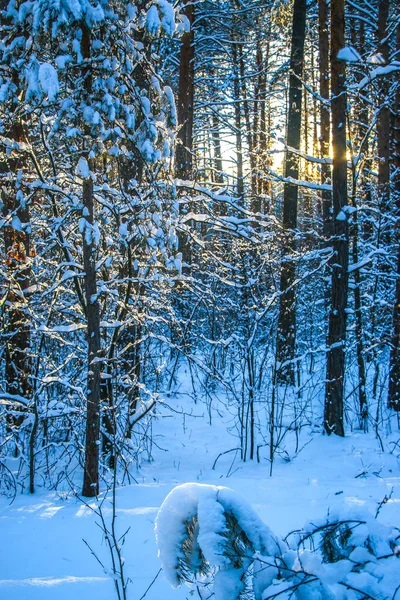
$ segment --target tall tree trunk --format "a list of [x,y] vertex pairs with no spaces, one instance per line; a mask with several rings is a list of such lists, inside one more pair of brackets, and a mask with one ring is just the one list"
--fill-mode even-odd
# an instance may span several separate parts
[[331,266],[332,274],[331,303],[329,317],[329,325],[327,341],[327,370],[325,394],[324,427],[328,434],[334,433],[340,436],[344,436],[344,426],[343,422],[344,410],[345,343],[346,339],[346,313],[348,290],[348,263],[349,257],[347,216],[343,210],[347,205],[347,169],[346,146],[346,96],[345,63],[337,58],[339,52],[345,45],[345,20],[344,16],[345,0],[331,0],[331,80],[332,96],[331,101],[333,162],[332,177],[333,191],[332,195],[333,203],[333,218],[334,236],[333,240],[334,256]]
[[[368,411],[366,375],[364,334],[363,321],[363,308],[361,288],[362,282],[361,269],[356,268],[353,274],[354,282],[354,327],[358,373],[358,396],[360,429],[368,431]],[[357,210],[357,200],[359,180],[358,167],[354,152],[360,155],[365,149],[364,133],[368,115],[366,106],[358,103],[353,109],[355,125],[349,135],[353,133],[350,147],[351,151],[352,188],[350,200],[353,207]],[[350,37],[352,46],[356,48],[362,56],[365,52],[364,21],[359,21],[357,28],[356,11],[352,5],[349,9],[350,15]],[[351,253],[352,263],[357,266],[359,260],[359,240],[360,224],[356,210],[353,214],[349,233],[352,245]],[[356,80],[361,81],[362,74],[355,74]]]
[[[395,300],[393,310],[392,335],[391,342],[389,372],[388,406],[400,413],[400,84],[397,82],[396,98],[393,115],[392,139],[393,157],[394,166],[392,195],[395,203],[397,220],[395,233],[396,237],[398,257],[397,258],[397,273],[395,295]],[[397,51],[400,52],[400,22],[397,27]]]
[[[316,92],[317,90],[317,80],[316,76],[317,72],[316,61],[316,45],[317,39],[314,31],[311,27],[310,29],[313,33],[311,44],[311,78],[313,94],[312,97],[312,152],[313,156],[319,156],[320,145],[318,131],[318,125],[320,121],[319,116],[319,104]],[[312,164],[312,175],[314,182],[319,174],[318,173],[317,164]],[[316,210],[317,214],[322,214],[322,210],[317,205]]]
[[184,12],[190,24],[190,31],[184,33],[181,40],[179,70],[179,81],[177,105],[177,110],[179,130],[177,136],[176,159],[176,176],[183,179],[190,179],[193,175],[193,115],[194,93],[194,32],[193,28],[194,14],[194,5],[186,1]]
[[269,38],[271,30],[271,25],[269,20],[266,34],[267,42],[264,54],[261,39],[257,43],[256,63],[258,75],[257,88],[257,92],[254,104],[254,128],[256,132],[259,129],[257,137],[256,154],[256,172],[255,176],[256,190],[256,200],[253,206],[254,212],[267,212],[265,198],[263,203],[263,195],[268,193],[269,191],[265,170],[267,166],[267,160],[268,144],[267,140],[270,133],[267,129],[267,75],[270,49]]
[[[384,76],[378,98],[379,113],[377,120],[378,156],[378,183],[379,203],[382,211],[389,210],[390,190],[390,150],[389,146],[390,134],[390,109],[388,103],[389,79]],[[389,62],[389,43],[387,33],[387,25],[389,10],[389,0],[380,0],[378,14],[378,28],[379,46],[380,52],[386,64]]]
[[[329,13],[327,0],[318,0],[318,33],[319,55],[319,93],[321,98],[327,102],[320,101],[320,152],[321,158],[326,159],[330,157],[330,120],[329,97]],[[332,234],[332,216],[331,212],[332,204],[332,196],[330,190],[323,190],[321,194],[322,204],[323,233],[325,240],[330,238]],[[326,184],[331,177],[331,169],[329,164],[321,164],[321,183]]]
[[[368,408],[366,387],[366,370],[364,356],[363,321],[362,316],[361,276],[359,267],[355,269],[354,276],[354,294],[355,326],[356,352],[358,371],[358,388],[359,410],[360,429],[364,431],[368,431]],[[359,226],[356,211],[353,216],[352,231],[352,261],[354,265],[358,265],[359,257],[358,249],[359,241]],[[357,183],[356,166],[352,160],[352,189],[351,200],[353,208],[357,208],[356,196],[357,190]]]
[[[400,413],[400,243],[398,243],[397,270],[397,274],[395,294],[395,302],[393,312],[392,334],[391,339],[389,375],[388,402],[388,406]],[[396,191],[396,194],[400,195],[400,191]],[[396,185],[400,188],[399,184]]]
[[[194,105],[194,59],[195,57],[193,24],[194,20],[194,6],[187,0],[185,4],[184,12],[190,24],[190,31],[184,33],[181,40],[179,70],[179,82],[177,104],[178,128],[175,162],[175,173],[177,177],[185,180],[193,178],[193,129],[194,115],[193,111]],[[186,231],[178,231],[179,247],[182,253],[183,271],[187,274],[191,259],[191,249],[188,237]],[[180,206],[180,211],[183,215],[191,207],[182,203]]]
[[233,82],[235,123],[236,153],[236,164],[237,186],[237,193],[240,198],[243,198],[244,191],[243,168],[243,146],[242,142],[241,119],[240,89],[239,72],[239,66],[237,46],[237,41],[235,36],[233,36],[232,41],[233,78]]
[[[267,75],[269,60],[269,55],[270,49],[269,38],[271,27],[269,22],[267,33],[267,44],[264,56],[262,54],[262,48],[261,46],[260,61],[258,67],[260,70],[259,95],[260,103],[260,122],[258,168],[257,176],[258,182],[258,188],[257,193],[260,195],[269,194],[270,181],[266,177],[265,171],[268,166],[268,139],[271,133],[267,128],[269,124],[267,121]],[[267,213],[265,199],[262,207],[261,205],[259,209]]]
[[[272,145],[272,109],[273,111],[271,100],[272,99],[268,98],[266,110],[266,130],[267,134],[266,139],[266,152],[265,163],[267,171],[271,168],[273,163],[271,151]],[[265,194],[264,201],[264,207],[263,209],[265,214],[269,214],[273,211],[274,205],[274,197],[271,177],[270,175],[264,178],[263,183],[263,193]]]
[[86,222],[83,239],[83,258],[85,290],[87,313],[88,362],[87,397],[86,436],[84,478],[82,495],[89,497],[97,496],[99,490],[99,472],[100,404],[101,365],[100,358],[101,353],[100,330],[100,309],[97,297],[97,282],[95,254],[96,250],[93,238],[92,229],[94,222],[94,209],[93,180],[89,177],[83,181],[83,204],[87,214],[84,218]]
[[244,41],[237,41],[237,54],[239,66],[239,96],[242,101],[244,120],[246,128],[246,134],[250,167],[250,187],[252,199],[254,199],[256,192],[256,185],[255,172],[256,168],[255,157],[255,147],[254,142],[256,135],[251,123],[250,104],[248,97],[246,81],[246,71],[243,52]]
[[[29,355],[30,339],[30,326],[27,312],[28,292],[30,284],[31,271],[30,264],[30,249],[29,209],[24,198],[24,193],[22,187],[22,178],[24,163],[23,154],[13,153],[10,157],[5,154],[0,164],[0,173],[10,173],[12,180],[12,184],[6,183],[2,188],[1,198],[3,203],[2,214],[8,224],[4,228],[4,245],[6,256],[8,279],[7,305],[8,307],[5,333],[3,339],[5,338],[5,381],[7,393],[22,396],[28,400],[32,392],[30,377],[32,367]],[[7,137],[18,143],[26,141],[24,128],[21,122],[15,121],[7,132]],[[10,413],[7,417],[8,427],[20,427],[23,418]]]
[[[87,161],[90,173],[83,173],[83,188],[82,192],[84,225],[83,232],[83,254],[84,280],[86,307],[88,351],[87,404],[85,457],[83,487],[82,494],[87,497],[93,497],[99,494],[99,462],[100,428],[101,368],[100,309],[97,293],[96,250],[96,243],[94,238],[95,208],[93,181],[91,177],[91,172],[94,168],[94,159]],[[81,51],[84,59],[90,59],[91,36],[88,27],[83,24],[82,28]],[[88,97],[92,94],[92,78],[89,65],[84,71],[85,91]],[[89,141],[90,129],[85,132]],[[83,154],[80,160],[87,160]]]
[[[22,396],[28,400],[32,394],[32,383],[30,377],[32,373],[32,365],[29,354],[31,336],[28,310],[28,297],[31,277],[30,254],[31,256],[30,219],[29,208],[24,197],[23,180],[23,172],[26,165],[26,154],[6,151],[0,148],[0,176],[4,176],[4,182],[0,180],[1,216],[5,219],[4,234],[5,261],[7,265],[7,317],[5,330],[1,336],[1,340],[5,345],[5,385],[7,393]],[[2,112],[4,136],[18,143],[27,141],[25,126],[18,117],[18,101],[14,101],[8,112]],[[14,427],[19,428],[24,418],[15,415],[15,410],[7,414],[7,427],[10,429]],[[15,86],[15,98],[20,92],[20,70],[13,65],[12,82]],[[7,11],[7,0],[0,0],[0,10]],[[2,15],[2,25],[6,28],[8,18],[5,11]],[[19,452],[16,444],[15,453]]]
[[[284,254],[280,279],[280,298],[276,350],[277,363],[281,365],[277,370],[277,382],[294,385],[295,381],[294,359],[295,355],[296,331],[296,300],[294,286],[296,271],[291,255],[295,250],[294,230],[297,226],[298,186],[291,183],[284,183],[283,212],[283,222],[285,237],[283,250]],[[286,141],[289,148],[286,154],[285,165],[285,177],[289,178],[298,179],[299,171],[299,156],[289,149],[300,150],[301,124],[302,87],[301,81],[304,59],[304,48],[306,25],[306,0],[295,0],[293,11],[291,59],[290,58],[289,104]]]
[[212,116],[212,139],[214,160],[215,172],[215,183],[223,183],[224,181],[223,174],[222,155],[220,133],[218,116],[213,111]]
[[256,64],[257,78],[254,87],[253,116],[253,123],[252,127],[253,131],[254,172],[252,176],[253,180],[252,184],[253,188],[252,211],[256,213],[259,213],[261,209],[261,201],[259,188],[259,184],[261,165],[260,140],[261,124],[261,97],[263,81],[263,58],[261,42],[258,38],[256,48]]

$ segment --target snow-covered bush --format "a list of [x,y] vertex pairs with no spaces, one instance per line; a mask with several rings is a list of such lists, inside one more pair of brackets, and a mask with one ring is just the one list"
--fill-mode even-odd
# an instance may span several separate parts
[[183,582],[207,587],[212,585],[216,600],[234,600],[245,597],[263,600],[296,598],[318,600],[355,600],[361,598],[386,600],[394,597],[396,589],[400,589],[400,530],[382,525],[368,512],[348,515],[329,515],[324,521],[311,523],[300,531],[291,533],[284,541],[274,534],[248,503],[229,488],[193,483],[177,486],[167,497],[161,507],[156,520],[156,535],[163,571],[172,586],[177,587]]
[[284,549],[283,543],[258,516],[246,501],[229,488],[193,483],[188,483],[177,487],[168,495],[160,509],[156,522],[156,534],[163,571],[168,580],[174,587],[179,586],[181,582],[192,582],[196,577],[207,585],[213,575],[215,596],[219,600],[233,600],[241,595],[245,588],[245,575],[252,564],[256,553],[270,557],[281,554]]
[[[394,597],[397,586],[400,586],[400,565],[398,559],[400,555],[400,529],[386,526],[380,523],[368,511],[363,510],[337,514],[331,514],[324,520],[311,522],[300,531],[290,535],[290,545],[295,553],[294,563],[290,565],[293,575],[291,586],[307,584],[306,589],[298,593],[298,598],[336,598],[346,600],[355,600],[359,598],[390,599]],[[272,587],[265,591],[264,599],[275,597],[276,592]]]

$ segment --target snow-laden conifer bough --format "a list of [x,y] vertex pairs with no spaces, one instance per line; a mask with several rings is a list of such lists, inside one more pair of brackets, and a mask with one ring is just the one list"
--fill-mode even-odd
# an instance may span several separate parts
[[331,514],[324,521],[308,523],[301,531],[294,532],[283,540],[274,534],[249,504],[234,491],[226,487],[193,483],[176,486],[165,499],[158,513],[155,530],[163,572],[168,581],[175,588],[183,582],[190,585],[195,584],[201,599],[210,597],[209,586],[213,586],[214,600],[234,600],[248,598],[259,600],[278,599],[337,600],[356,600],[360,598],[383,600],[393,599],[400,588],[400,528],[383,526],[370,514],[365,511],[343,515]]

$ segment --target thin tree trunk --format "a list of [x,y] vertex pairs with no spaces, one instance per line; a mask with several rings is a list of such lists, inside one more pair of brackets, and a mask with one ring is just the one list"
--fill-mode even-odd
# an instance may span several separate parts
[[213,111],[212,116],[212,138],[214,159],[215,171],[215,183],[223,183],[224,181],[223,174],[222,155],[220,134],[219,127],[219,121],[217,116]]
[[[82,495],[88,497],[93,497],[99,494],[99,457],[100,435],[100,399],[101,369],[100,308],[97,293],[96,250],[93,227],[94,223],[94,197],[93,182],[90,171],[94,168],[94,160],[88,160],[89,174],[83,177],[83,185],[82,196],[84,209],[83,214],[85,225],[83,232],[83,250],[84,282],[86,306],[88,349],[87,407],[86,424],[86,437],[84,475]],[[91,40],[90,31],[87,26],[82,26],[81,52],[84,59],[90,59],[90,48]],[[85,75],[85,93],[90,96],[92,89],[92,77],[88,66]]]
[[267,165],[267,154],[268,150],[267,145],[267,136],[270,132],[267,129],[266,105],[267,101],[267,74],[269,58],[269,38],[271,27],[269,22],[266,36],[268,41],[266,46],[264,55],[261,41],[258,41],[257,46],[256,62],[258,75],[257,90],[257,100],[254,107],[255,116],[254,117],[255,129],[260,128],[257,136],[256,159],[256,175],[256,193],[257,197],[253,207],[254,212],[267,212],[265,209],[265,201],[262,205],[262,196],[269,191],[266,182],[266,176],[265,169]]
[[[391,342],[390,354],[389,377],[388,402],[388,406],[400,413],[400,244],[398,244],[397,273],[395,296],[395,302],[393,312],[393,318]],[[399,194],[400,192],[395,192]]]
[[93,180],[89,177],[83,181],[83,204],[88,214],[85,218],[86,222],[83,244],[83,263],[85,275],[85,291],[87,311],[88,361],[87,403],[85,461],[83,491],[83,495],[89,497],[97,496],[99,490],[99,457],[100,411],[100,381],[101,368],[100,355],[101,351],[100,332],[100,309],[97,297],[97,282],[95,252],[96,250],[93,238],[91,234],[91,228],[94,223],[94,209]]
[[[356,268],[353,275],[354,279],[355,336],[356,344],[356,352],[358,371],[358,396],[360,429],[368,431],[368,410],[366,376],[363,318],[363,310],[361,288],[362,281],[361,270]],[[355,149],[358,155],[365,150],[365,146],[360,147],[364,141],[363,131],[367,120],[366,107],[358,104],[354,108],[354,119],[356,123],[353,136]],[[350,6],[350,13],[352,17],[350,24],[351,44],[363,55],[365,51],[364,22],[360,21],[356,29],[357,22],[354,17],[355,13],[354,8]],[[352,245],[351,257],[354,265],[358,264],[359,258],[359,229],[360,225],[356,210],[352,217],[351,231]],[[358,183],[357,164],[354,158],[353,142],[351,146],[352,183],[351,202],[353,207],[357,210],[357,187]],[[358,74],[354,76],[360,81],[362,76]]]
[[[269,170],[272,166],[271,152],[272,142],[271,134],[272,130],[272,104],[270,99],[268,99],[266,117],[266,129],[267,133],[266,146],[266,157],[265,161],[267,170]],[[269,214],[273,211],[274,205],[274,199],[272,182],[270,175],[269,177],[264,179],[263,192],[265,194],[264,205],[264,213]]]
[[242,142],[241,119],[240,89],[239,76],[239,69],[237,47],[237,43],[235,37],[233,37],[232,42],[233,75],[234,106],[235,120],[236,155],[237,185],[237,193],[240,198],[243,198],[244,191],[243,170],[243,153]]
[[[319,156],[319,138],[318,134],[319,112],[318,98],[316,93],[317,89],[316,74],[316,54],[315,43],[316,41],[314,29],[310,29],[313,33],[313,37],[311,45],[311,77],[313,94],[312,99],[312,152],[313,156]],[[316,180],[318,171],[316,163],[311,167],[313,180]],[[317,213],[322,214],[321,208],[317,206]]]
[[254,213],[259,213],[261,209],[261,201],[259,188],[259,184],[261,165],[260,138],[261,130],[261,114],[260,109],[262,104],[261,99],[262,88],[263,82],[262,78],[263,72],[263,59],[261,41],[257,39],[256,52],[256,64],[257,78],[254,87],[253,118],[253,143],[254,163],[253,184],[252,182],[254,193],[253,191],[252,209]]
[[[388,103],[389,80],[384,76],[378,99],[379,112],[377,120],[378,156],[378,183],[379,203],[382,211],[389,210],[390,190],[390,150],[389,146],[390,134],[390,111]],[[380,53],[387,64],[389,57],[389,44],[387,34],[387,25],[389,10],[389,0],[380,0],[378,14],[378,32],[380,48]]]
[[250,187],[252,199],[254,199],[256,192],[256,184],[255,173],[256,169],[255,156],[255,146],[254,142],[255,136],[255,132],[251,122],[250,107],[250,103],[248,98],[246,80],[246,72],[243,53],[243,41],[237,41],[237,52],[239,68],[239,96],[243,102],[243,111],[246,128],[246,134],[250,167]]
[[[358,387],[360,429],[367,431],[368,427],[368,408],[366,388],[366,372],[364,356],[363,326],[362,313],[361,282],[360,269],[357,268],[354,273],[354,293],[355,325],[356,351],[358,370],[358,378],[359,382]],[[353,230],[352,241],[352,260],[353,264],[357,265],[359,260],[358,247],[358,226],[357,211],[353,216],[353,221],[352,226]],[[355,166],[353,166],[352,204],[354,208],[357,208],[356,203],[356,198],[357,184],[356,179]]]
[[[284,183],[283,212],[283,225],[285,230],[284,253],[280,279],[280,298],[276,350],[276,358],[279,365],[276,376],[278,382],[294,385],[295,381],[294,359],[295,355],[296,331],[296,298],[294,286],[296,271],[291,255],[295,250],[294,231],[297,225],[298,186],[290,183]],[[301,76],[303,72],[305,35],[306,27],[306,0],[295,0],[293,9],[292,42],[290,65],[289,102],[287,132],[287,146],[296,150],[300,150],[301,122],[302,90]],[[286,154],[285,165],[285,176],[298,180],[299,170],[299,157],[289,149]]]
[[[318,11],[319,35],[318,39],[319,45],[319,89],[320,97],[327,102],[320,102],[320,152],[321,158],[328,158],[330,155],[330,122],[329,95],[329,27],[328,23],[329,17],[328,5],[327,0],[318,0]],[[321,194],[322,204],[323,233],[325,241],[332,236],[332,216],[331,212],[332,204],[332,196],[330,190],[323,190]],[[326,184],[331,177],[331,169],[329,164],[321,164],[321,183]]]
[[[175,161],[175,173],[177,177],[185,180],[193,178],[193,130],[194,114],[193,110],[194,106],[194,61],[195,57],[193,24],[194,20],[194,5],[187,1],[184,8],[184,13],[190,24],[190,31],[184,33],[181,40],[179,70],[179,82],[177,104],[178,128]],[[179,247],[182,253],[183,271],[187,274],[191,261],[191,249],[187,233],[184,231],[178,231]],[[182,214],[191,209],[189,205],[180,204],[180,211]]]
[[[390,352],[389,377],[388,400],[389,407],[400,413],[400,85],[397,83],[396,101],[394,106],[392,136],[393,159],[394,165],[392,194],[396,209],[396,216],[397,220],[395,234],[396,238],[398,255],[397,260],[397,273],[395,295],[395,299],[393,311],[392,334]],[[400,51],[400,24],[397,25],[397,51]]]
[[[257,177],[258,179],[258,195],[269,194],[269,186],[266,177],[265,168],[269,166],[267,163],[268,159],[268,137],[271,132],[266,130],[268,126],[267,119],[267,75],[269,59],[269,51],[270,47],[268,37],[267,38],[267,44],[264,56],[262,56],[262,47],[260,57],[261,61],[258,68],[261,70],[260,77],[260,90],[259,94],[260,102],[260,123],[259,146],[258,169]],[[264,206],[260,207],[260,210],[267,212],[265,208],[265,199],[264,202]],[[270,33],[270,24],[267,31],[267,37]]]
[[[29,223],[30,219],[29,208],[24,199],[24,190],[22,186],[23,171],[26,160],[24,154],[14,152],[10,155],[2,150],[0,161],[0,173],[10,173],[12,178],[12,184],[3,184],[1,188],[2,216],[7,220],[4,229],[4,238],[5,260],[7,264],[8,284],[7,302],[8,310],[8,317],[5,330],[5,383],[7,393],[19,395],[29,399],[32,392],[32,387],[30,379],[32,364],[29,356],[30,340],[30,325],[27,311],[28,293],[31,275],[30,258],[31,251],[30,228]],[[11,108],[11,122],[7,124],[6,113],[4,123],[6,127],[5,136],[16,142],[26,142],[26,133],[23,123],[17,118],[16,113],[18,107],[17,102]],[[24,418],[7,414],[7,427],[20,426]],[[14,69],[13,81],[18,95],[20,88],[20,81],[16,69]],[[0,9],[6,12],[7,4],[6,0],[0,0]],[[18,450],[16,445],[16,454]]]
[[[27,205],[19,197],[23,192],[18,183],[19,177],[18,173],[22,175],[21,162],[14,158],[6,162],[7,169],[14,174],[17,181],[15,188],[5,190],[3,194],[3,216],[13,222],[4,227],[4,238],[9,280],[7,298],[8,316],[5,334],[6,345],[5,360],[5,373],[6,391],[11,394],[20,395],[29,400],[31,393],[31,384],[30,380],[31,364],[29,355],[30,339],[30,326],[27,311],[27,295],[30,283],[31,270],[29,265],[30,259],[29,210]],[[24,140],[22,124],[16,123],[12,127],[8,135],[12,139],[19,142]],[[20,426],[23,419],[14,415],[7,415],[8,426]]]
[[191,3],[186,2],[184,12],[190,24],[190,31],[184,33],[181,40],[179,70],[179,83],[177,105],[178,122],[179,128],[177,136],[176,159],[176,176],[183,179],[190,179],[193,175],[193,119],[194,89],[194,32],[193,28],[194,14],[194,8]]
[[332,195],[333,203],[333,212],[334,236],[333,240],[334,256],[331,266],[332,274],[331,303],[329,317],[329,327],[327,341],[327,370],[325,394],[324,427],[328,434],[334,433],[340,436],[344,436],[344,384],[345,362],[346,322],[346,313],[348,290],[348,262],[349,256],[347,215],[342,211],[347,205],[347,169],[346,146],[346,95],[345,62],[338,60],[338,53],[345,45],[345,37],[344,0],[331,0],[331,78],[332,98],[331,102],[333,163],[332,176],[333,191]]

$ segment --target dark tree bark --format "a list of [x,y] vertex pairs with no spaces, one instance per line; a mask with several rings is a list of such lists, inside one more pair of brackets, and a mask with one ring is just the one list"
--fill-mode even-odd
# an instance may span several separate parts
[[[330,118],[329,97],[329,13],[327,0],[318,0],[318,33],[319,55],[319,89],[320,97],[327,102],[320,102],[320,152],[321,158],[329,158],[330,154]],[[323,233],[325,239],[329,239],[332,234],[332,216],[331,212],[332,204],[332,193],[328,190],[323,190],[321,194],[322,204]],[[321,183],[325,184],[331,179],[331,168],[329,164],[321,164]]]
[[[379,112],[376,125],[377,129],[378,153],[378,183],[379,203],[382,210],[388,210],[390,197],[390,149],[389,145],[390,135],[390,109],[388,103],[389,79],[384,76],[378,99]],[[387,34],[387,24],[389,12],[389,0],[380,0],[378,14],[378,28],[379,46],[380,52],[385,62],[388,63],[389,57],[389,42]]]
[[268,140],[269,130],[267,133],[267,112],[266,108],[267,102],[267,75],[270,49],[269,38],[271,31],[271,24],[269,22],[266,34],[267,42],[264,53],[261,40],[257,40],[256,61],[256,66],[258,74],[257,82],[255,91],[254,108],[254,123],[253,127],[255,134],[255,139],[254,143],[255,151],[255,172],[254,176],[255,180],[255,196],[253,200],[252,210],[257,213],[264,211],[268,213],[269,209],[268,202],[266,204],[264,195],[270,193],[265,171],[267,166],[268,156]]
[[346,146],[346,95],[345,62],[338,60],[338,53],[345,45],[345,37],[344,0],[332,0],[331,5],[331,95],[332,135],[333,163],[332,176],[333,223],[334,231],[333,243],[334,255],[331,266],[332,274],[331,301],[327,342],[327,370],[325,396],[324,427],[328,434],[334,433],[340,436],[344,436],[344,427],[343,423],[344,403],[345,345],[346,337],[346,313],[348,290],[348,264],[349,256],[347,215],[342,211],[347,205],[347,169]]
[[[400,413],[400,84],[397,82],[396,99],[393,114],[392,140],[393,158],[394,165],[392,195],[395,203],[397,220],[395,234],[398,255],[397,260],[397,274],[395,294],[395,299],[393,311],[392,334],[390,352],[389,377],[388,400],[388,406]],[[400,52],[400,24],[397,25],[397,51]]]
[[[367,431],[368,427],[368,410],[364,336],[363,317],[363,307],[361,289],[362,282],[361,269],[356,268],[353,275],[354,307],[355,311],[354,320],[354,327],[356,346],[356,354],[358,370],[358,383],[357,390],[358,396],[360,429]],[[351,161],[352,183],[350,200],[353,207],[357,209],[358,178],[357,165],[353,158],[354,151],[353,142],[358,154],[365,150],[364,130],[368,119],[368,109],[358,103],[354,108],[354,119],[356,124],[353,131],[351,149]],[[355,7],[353,5],[350,9],[350,37],[352,46],[356,48],[362,56],[365,52],[364,20],[357,23]],[[359,261],[359,232],[360,224],[356,210],[353,215],[349,234],[351,238],[351,255],[352,263],[356,265]],[[356,80],[361,81],[362,74],[355,74]]]
[[[283,224],[285,232],[284,253],[280,278],[280,298],[276,350],[276,360],[279,365],[276,376],[278,382],[294,385],[295,379],[294,363],[296,336],[296,303],[294,286],[296,271],[291,255],[295,250],[294,231],[297,225],[298,186],[291,183],[284,183],[283,212]],[[304,48],[306,25],[306,0],[295,0],[293,11],[291,57],[290,62],[289,103],[286,140],[288,148],[285,160],[285,176],[298,180],[299,168],[299,156],[289,149],[300,150],[301,122],[302,88],[301,80],[303,71],[304,57]]]
[[[213,150],[213,159],[214,167],[212,171],[212,180],[217,184],[223,184],[224,182],[221,141],[220,132],[220,123],[217,115],[214,111],[211,116],[211,134]],[[225,204],[220,202],[214,202],[214,214],[221,216],[226,216],[227,212]]]
[[261,98],[263,82],[263,57],[261,41],[257,39],[256,52],[256,70],[258,74],[254,87],[253,116],[253,126],[252,124],[253,133],[254,172],[252,176],[254,181],[252,183],[253,190],[252,207],[253,212],[258,213],[261,209],[261,201],[259,189],[259,185],[261,162],[260,142],[261,120]]
[[236,187],[238,196],[242,199],[244,192],[243,167],[243,146],[242,142],[241,119],[240,96],[239,71],[237,50],[235,37],[232,41],[233,76],[234,107],[235,119],[235,129],[236,151],[236,172],[237,182]]
[[[84,209],[83,216],[86,222],[83,234],[83,251],[84,283],[86,306],[88,353],[87,402],[86,429],[85,457],[83,487],[82,494],[87,497],[93,497],[99,494],[99,458],[100,436],[101,363],[100,314],[100,309],[97,290],[96,255],[96,246],[93,233],[95,206],[93,182],[90,174],[83,177],[82,197]],[[90,59],[90,50],[91,38],[88,26],[82,25],[81,53],[84,59]],[[89,98],[92,90],[92,78],[89,66],[84,69],[85,92]],[[89,170],[94,170],[94,160],[88,160]],[[88,139],[90,134],[86,131]]]
[[88,230],[94,224],[94,211],[93,180],[89,177],[83,181],[83,204],[88,214],[85,218],[87,223],[83,238],[83,263],[85,275],[84,281],[87,312],[88,360],[87,397],[86,436],[83,495],[89,497],[97,496],[99,489],[99,475],[98,471],[99,463],[100,413],[100,384],[101,366],[100,357],[101,353],[100,330],[100,309],[97,297],[97,283],[95,253],[95,246],[92,239],[89,240]]
[[213,112],[212,115],[212,139],[214,158],[215,171],[214,172],[214,181],[217,183],[223,183],[224,181],[223,175],[222,154],[219,124],[218,116]]
[[184,9],[184,13],[188,19],[190,26],[190,32],[185,32],[182,37],[180,51],[179,86],[178,91],[177,108],[178,122],[179,128],[177,136],[176,159],[176,176],[182,179],[190,179],[193,175],[193,129],[194,81],[194,60],[195,56],[193,23],[194,19],[194,7],[191,3],[187,2]]
[[[272,145],[272,139],[271,135],[272,131],[272,103],[268,98],[266,110],[266,130],[267,132],[265,148],[266,148],[265,164],[267,171],[271,168],[273,163],[270,152]],[[264,196],[264,214],[269,214],[273,211],[274,203],[274,198],[272,180],[270,176],[263,178],[263,185],[262,189]]]
[[[368,407],[366,387],[366,369],[364,357],[364,346],[362,309],[361,282],[361,278],[360,269],[357,268],[354,273],[354,294],[355,326],[356,352],[358,371],[358,389],[359,409],[360,429],[367,431],[368,427]],[[359,242],[359,226],[357,216],[357,212],[355,212],[353,217],[352,230],[352,251],[351,255],[353,264],[358,264],[359,258],[358,248]],[[356,168],[353,161],[352,170],[352,188],[351,199],[353,208],[357,208],[356,202],[357,184]]]
[[[7,393],[22,396],[29,400],[32,393],[32,383],[30,379],[32,366],[29,354],[30,344],[30,328],[29,317],[27,313],[29,289],[31,276],[30,256],[32,251],[31,246],[29,223],[30,219],[29,208],[25,201],[21,177],[26,166],[26,154],[15,152],[10,154],[0,148],[0,173],[2,177],[0,194],[2,203],[1,215],[7,220],[4,229],[4,239],[5,261],[7,265],[7,317],[5,330],[0,340],[5,344],[5,385]],[[18,103],[14,102],[9,111],[3,113],[4,121],[4,136],[16,142],[26,142],[26,127],[17,116]],[[10,68],[15,89],[20,91],[20,70],[11,62]],[[7,414],[7,424],[9,428],[21,426],[23,418],[12,414]],[[6,11],[8,4],[6,0],[0,0],[0,11]],[[7,18],[4,12],[2,25],[6,25]],[[15,452],[19,452],[16,445]]]
[[[194,6],[189,1],[185,2],[184,12],[190,24],[190,31],[183,34],[181,41],[179,64],[179,82],[177,104],[178,129],[175,162],[175,173],[178,178],[186,180],[193,178],[193,147],[194,97],[194,65],[195,55],[193,22],[194,24]],[[191,246],[186,231],[178,230],[179,247],[182,253],[183,272],[187,274],[191,263]],[[180,204],[180,213],[183,214],[188,210],[190,211],[190,205]]]
[[[29,229],[29,209],[23,198],[23,190],[18,182],[25,162],[22,154],[13,153],[9,158],[5,153],[0,163],[0,171],[5,174],[9,172],[12,183],[5,184],[2,190],[2,216],[8,221],[4,228],[4,244],[8,275],[8,286],[7,301],[8,311],[5,334],[5,380],[7,393],[22,396],[29,400],[31,393],[31,383],[29,378],[31,373],[31,363],[29,355],[30,339],[30,326],[27,311],[28,294],[31,274],[30,261],[31,247]],[[16,120],[7,132],[7,137],[18,143],[26,140],[23,124]],[[22,423],[22,418],[12,415],[8,415],[8,426],[18,426]]]
[[[392,332],[390,354],[389,377],[388,402],[388,406],[400,413],[400,249],[398,249],[397,266],[397,274],[395,296],[395,302],[393,310],[393,317]],[[400,184],[397,184],[399,189],[400,188]],[[400,195],[400,191],[396,193]]]
[[[267,43],[264,55],[263,55],[261,43],[260,41],[260,53],[257,64],[260,71],[259,80],[259,103],[260,125],[258,156],[258,165],[257,180],[258,184],[257,193],[260,195],[270,195],[270,180],[266,178],[265,171],[269,161],[268,154],[268,138],[270,134],[269,125],[267,121],[267,74],[269,62],[270,45],[269,38],[271,30],[270,21],[267,32]],[[264,198],[263,206],[260,205],[260,209],[265,213],[269,212],[269,202]]]
[[246,133],[248,152],[250,167],[250,187],[253,209],[254,207],[254,198],[256,194],[256,180],[255,176],[256,172],[255,147],[255,132],[252,126],[250,111],[250,104],[248,96],[246,81],[246,73],[243,50],[244,44],[242,40],[237,40],[236,47],[239,70],[238,84],[239,92],[239,97],[243,110],[244,121],[246,129]]

